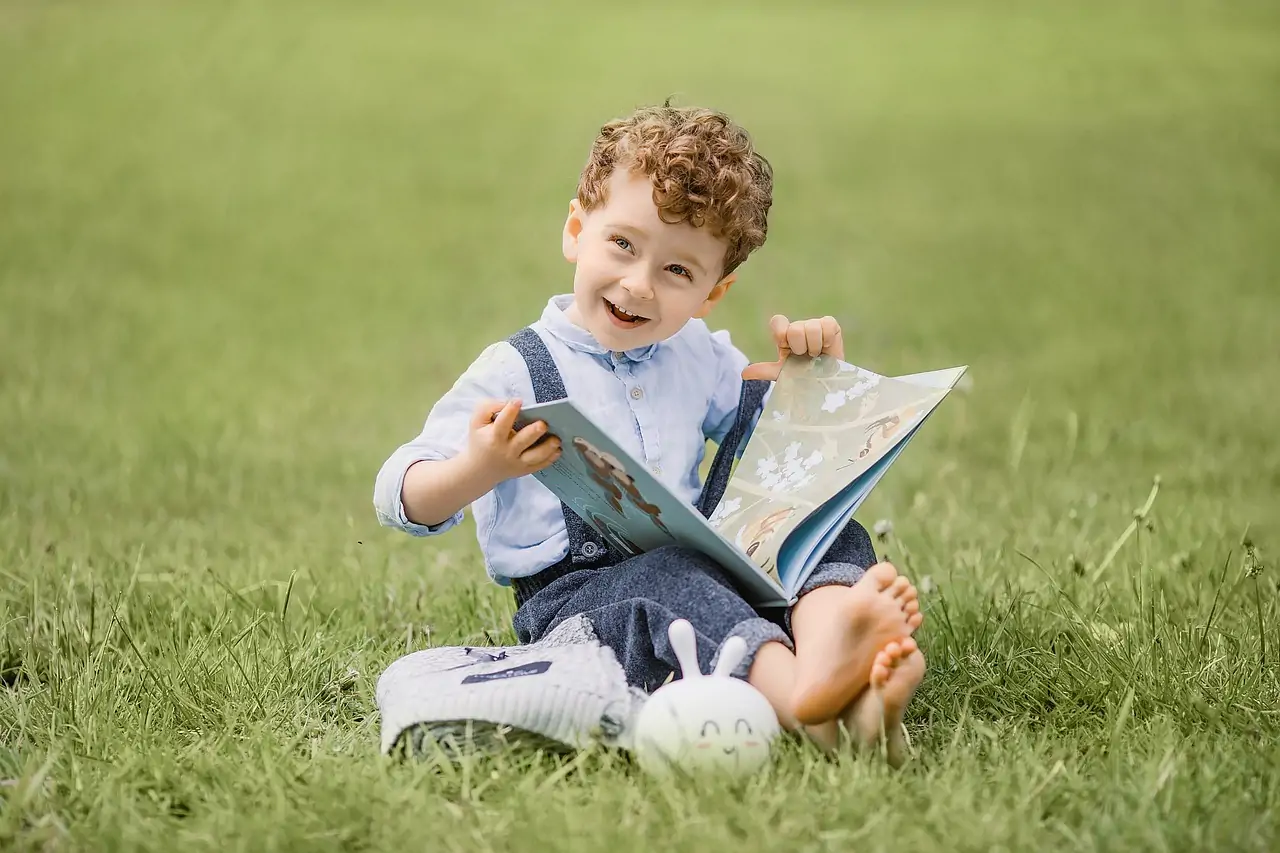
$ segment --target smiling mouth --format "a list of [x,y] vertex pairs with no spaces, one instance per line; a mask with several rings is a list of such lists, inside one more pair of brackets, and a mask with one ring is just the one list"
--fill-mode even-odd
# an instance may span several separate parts
[[607,299],[603,299],[605,306],[614,324],[623,328],[634,328],[649,322],[649,318],[638,315],[628,313]]

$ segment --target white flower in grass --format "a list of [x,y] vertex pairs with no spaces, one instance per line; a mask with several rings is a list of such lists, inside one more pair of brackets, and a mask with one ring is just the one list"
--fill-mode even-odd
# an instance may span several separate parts
[[731,499],[722,501],[716,508],[710,517],[709,522],[714,525],[736,512],[740,509],[742,501],[741,497],[736,497]]

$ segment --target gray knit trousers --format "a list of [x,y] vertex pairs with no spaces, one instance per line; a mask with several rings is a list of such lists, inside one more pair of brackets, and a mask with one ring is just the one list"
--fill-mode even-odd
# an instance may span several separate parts
[[[772,640],[794,649],[789,633],[789,612],[779,611],[774,619],[762,615],[743,599],[720,566],[698,552],[670,545],[605,567],[575,569],[563,574],[522,601],[512,621],[521,643],[536,642],[569,617],[585,615],[600,641],[613,650],[625,672],[629,684],[651,692],[663,684],[679,664],[667,634],[668,626],[679,617],[690,621],[695,631],[699,663],[704,673],[709,672],[728,638],[742,636],[749,651],[732,675],[744,679],[761,645]],[[861,578],[866,567],[875,562],[874,548],[863,527],[851,520],[800,591],[802,595],[820,586],[835,584],[851,585]]]

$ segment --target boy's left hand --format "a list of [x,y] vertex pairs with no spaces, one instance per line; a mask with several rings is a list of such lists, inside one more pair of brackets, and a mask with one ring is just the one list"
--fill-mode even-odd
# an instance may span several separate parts
[[776,362],[759,362],[748,365],[741,374],[744,380],[755,379],[776,380],[787,357],[793,355],[815,357],[825,353],[843,361],[844,355],[842,333],[839,323],[832,316],[793,322],[782,315],[775,315],[770,322],[771,335],[778,349],[778,358]]

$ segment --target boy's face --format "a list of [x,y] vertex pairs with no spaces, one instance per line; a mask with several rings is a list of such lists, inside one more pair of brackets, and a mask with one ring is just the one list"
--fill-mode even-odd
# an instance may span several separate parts
[[565,259],[575,264],[574,301],[566,313],[570,321],[591,333],[596,340],[614,352],[643,347],[673,336],[692,318],[705,316],[731,285],[735,276],[720,276],[728,245],[705,228],[696,228],[685,222],[673,224],[662,221],[652,197],[653,189],[650,179],[621,167],[610,176],[606,204],[585,212],[575,198],[562,234]]

